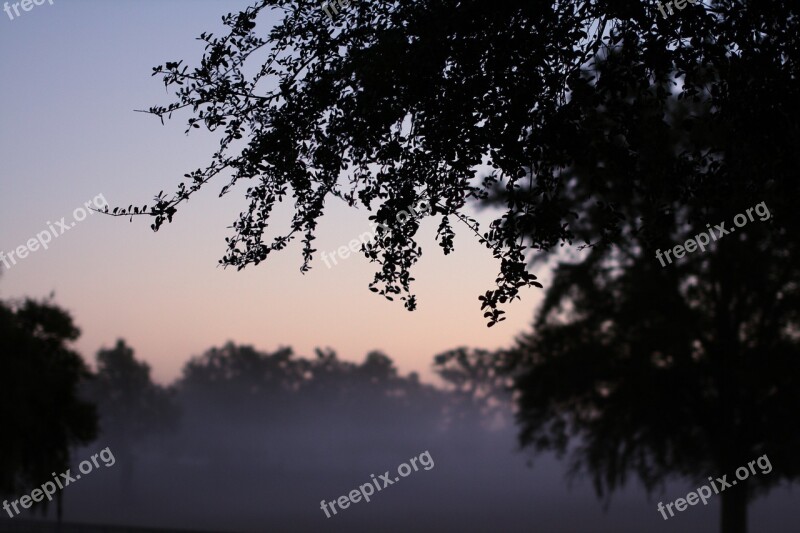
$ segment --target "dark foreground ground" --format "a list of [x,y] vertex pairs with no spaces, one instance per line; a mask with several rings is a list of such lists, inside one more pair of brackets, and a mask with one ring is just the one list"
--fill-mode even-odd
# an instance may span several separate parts
[[[73,523],[63,523],[59,530],[52,521],[13,520],[0,517],[0,532],[39,533],[135,533],[193,533],[200,530],[152,529],[154,528],[139,528],[119,526]],[[212,533],[209,529],[202,533]]]

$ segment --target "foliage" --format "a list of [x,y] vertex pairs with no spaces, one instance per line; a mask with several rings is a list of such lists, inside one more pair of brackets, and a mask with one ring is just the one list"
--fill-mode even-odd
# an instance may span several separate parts
[[94,407],[79,398],[78,388],[90,375],[82,359],[68,346],[79,337],[80,332],[67,312],[48,301],[40,302],[28,299],[16,304],[0,302],[0,418],[3,428],[3,436],[0,440],[0,493],[17,496],[31,490],[52,478],[52,472],[65,472],[70,465],[70,447],[89,443],[96,435],[97,419]]
[[[418,402],[427,403],[427,397],[436,396],[432,388],[420,384],[416,375],[400,376],[389,357],[379,352],[370,352],[361,364],[341,361],[333,351],[317,350],[316,358],[296,358],[290,348],[282,348],[272,353],[259,352],[250,346],[239,346],[229,343],[221,348],[212,348],[201,356],[193,358],[185,365],[182,377],[177,385],[181,395],[188,401],[227,411],[231,405],[246,411],[259,410],[271,418],[299,418],[298,411],[310,406],[319,411],[321,404],[327,410],[353,410],[367,403],[372,411],[379,411],[378,406],[391,410],[403,410]],[[286,404],[294,405],[292,409],[285,409]]]
[[449,387],[452,397],[448,405],[449,417],[454,421],[474,420],[484,424],[503,424],[512,407],[511,391],[513,382],[509,376],[511,370],[510,361],[504,354],[480,349],[469,349],[461,347],[439,354],[434,359],[434,369]]
[[[611,135],[593,140],[568,174],[570,186],[562,191],[566,201],[592,214],[572,227],[580,239],[597,244],[580,253],[549,255],[557,268],[531,332],[520,339],[512,353],[521,445],[537,450],[571,451],[573,473],[590,473],[600,494],[609,494],[634,473],[651,489],[673,474],[702,481],[710,474],[728,474],[765,452],[775,468],[769,475],[755,477],[722,494],[722,531],[745,531],[747,499],[800,474],[800,463],[794,454],[800,435],[788,414],[800,408],[796,378],[800,361],[798,301],[798,222],[791,216],[798,193],[796,148],[800,123],[796,91],[789,80],[796,76],[796,61],[776,59],[783,45],[772,40],[778,31],[765,36],[763,44],[697,76],[712,88],[691,100],[678,93],[668,97],[665,124],[651,123],[634,84],[621,87],[619,101],[584,109],[576,125],[587,131],[623,126]],[[771,212],[767,220],[758,218],[713,241],[706,251],[697,250],[662,267],[656,254],[723,222],[730,231],[734,217],[761,203]],[[618,222],[612,227],[590,222],[601,219],[607,206],[612,206]],[[624,52],[610,55],[600,69],[617,71]],[[647,189],[635,185],[638,171],[654,177]],[[613,247],[604,237],[616,233]],[[752,6],[742,16],[757,14]],[[658,221],[657,227],[640,222]],[[506,201],[500,193],[493,201]]]
[[[719,87],[696,84],[694,75],[708,63],[725,59],[740,38],[752,44],[735,17],[730,28],[720,24],[735,8],[723,5],[717,13],[696,8],[656,25],[657,9],[634,1],[567,3],[507,2],[488,8],[483,1],[426,1],[408,2],[356,2],[330,22],[315,5],[296,1],[260,2],[240,13],[223,17],[231,33],[221,37],[203,33],[206,52],[196,69],[174,60],[154,69],[168,87],[177,88],[177,102],[149,109],[161,118],[183,109],[192,111],[187,131],[201,127],[221,133],[220,146],[208,166],[187,174],[173,196],[157,195],[155,205],[113,210],[118,215],[148,214],[154,217],[153,230],[172,219],[178,206],[217,175],[229,171],[232,177],[220,194],[246,180],[249,209],[239,217],[222,263],[240,268],[263,261],[272,252],[283,248],[297,234],[303,234],[305,271],[313,254],[313,234],[328,197],[376,210],[374,218],[383,223],[393,220],[398,212],[422,198],[431,200],[440,222],[440,244],[447,254],[453,246],[452,220],[464,221],[501,263],[496,288],[479,297],[491,325],[503,319],[499,306],[519,296],[520,288],[540,285],[526,268],[526,252],[545,251],[576,238],[571,225],[580,214],[562,195],[565,184],[561,174],[581,156],[571,149],[605,137],[606,131],[578,129],[583,109],[615,97],[629,85],[642,88],[639,108],[648,110],[648,121],[638,126],[666,128],[659,116],[669,93],[657,88],[658,82],[684,74],[682,94],[691,99],[707,89],[719,94]],[[387,298],[401,293],[409,310],[417,304],[410,290],[410,270],[422,251],[414,239],[417,223],[398,233],[369,258],[382,264],[371,285]],[[525,188],[531,195],[522,203],[509,200],[504,213],[484,232],[464,213],[469,200],[482,199],[498,185],[510,192]],[[265,244],[264,236],[273,207],[291,193],[296,207],[290,230]],[[624,61],[614,70],[590,78],[581,74],[612,50],[623,50]],[[262,37],[255,30],[259,14],[271,7],[284,13],[281,22]],[[604,204],[595,223],[606,226],[605,239],[613,239],[616,219],[613,205]],[[652,176],[638,171],[620,185],[642,188]],[[618,148],[637,156],[636,137],[629,137]],[[479,179],[476,168],[482,162],[492,167],[490,174]],[[671,197],[689,185],[676,175]],[[695,153],[694,166],[709,164],[707,157]],[[714,32],[726,32],[723,39],[709,39]]]
[[[177,101],[148,110],[162,118],[182,109],[191,110],[187,131],[201,127],[221,133],[220,146],[207,167],[188,173],[173,196],[157,195],[155,205],[114,210],[117,215],[151,214],[155,231],[175,214],[178,206],[223,171],[232,174],[220,195],[245,180],[249,207],[235,223],[222,264],[239,268],[258,263],[302,233],[304,272],[310,266],[315,228],[329,197],[376,210],[373,219],[392,222],[398,212],[422,198],[430,200],[440,221],[438,237],[446,254],[454,247],[452,220],[463,221],[500,262],[496,288],[479,297],[490,326],[503,319],[501,305],[519,297],[521,288],[540,285],[525,266],[529,257],[577,241],[589,245],[620,241],[620,215],[608,191],[595,187],[589,206],[566,193],[576,178],[588,185],[614,175],[614,188],[644,192],[648,208],[633,224],[642,231],[657,231],[672,203],[700,193],[725,190],[727,173],[736,174],[738,161],[694,139],[668,153],[675,128],[692,128],[698,123],[690,116],[677,125],[666,120],[675,97],[696,102],[707,99],[713,110],[699,129],[737,131],[731,145],[753,142],[766,146],[781,133],[799,139],[793,110],[775,103],[797,101],[796,83],[786,87],[797,71],[797,5],[776,1],[745,4],[727,0],[691,6],[664,21],[655,5],[634,0],[599,0],[592,2],[504,2],[490,7],[481,1],[423,0],[411,2],[355,2],[331,22],[316,5],[297,1],[261,1],[237,15],[224,16],[229,35],[200,34],[207,50],[198,67],[191,69],[178,60],[153,69],[176,93]],[[400,293],[408,309],[416,308],[409,271],[423,252],[414,239],[417,222],[365,255],[382,266],[370,286],[388,299]],[[504,211],[484,232],[464,211],[469,202],[483,199],[497,188],[506,192]],[[291,193],[295,206],[290,230],[264,243],[272,208]],[[255,30],[259,15],[270,8],[284,12],[281,22],[261,37]],[[751,122],[777,125],[765,138],[753,139],[738,130]],[[591,161],[607,163],[577,177],[571,169]],[[755,102],[773,103],[760,114],[739,112]],[[584,241],[580,231],[587,225],[597,229],[598,241]],[[777,66],[764,76],[752,74],[761,63]],[[773,169],[770,159],[758,163],[763,176]],[[492,167],[488,175],[477,176],[477,164]]]
[[149,364],[135,360],[133,351],[121,338],[113,348],[100,350],[97,355],[97,372],[88,388],[90,398],[98,405],[101,419],[101,428],[105,437],[118,441],[118,448],[129,448],[144,436],[166,428],[177,423],[178,414],[171,397],[171,391],[154,383],[151,379]]

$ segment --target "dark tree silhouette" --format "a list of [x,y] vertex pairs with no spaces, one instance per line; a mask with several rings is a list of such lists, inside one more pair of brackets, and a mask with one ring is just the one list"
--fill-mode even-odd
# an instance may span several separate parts
[[[796,4],[718,2],[700,19],[686,11],[667,22],[686,40],[674,44],[676,56],[665,55],[647,39],[636,44],[625,31],[590,69],[584,69],[571,81],[572,97],[562,111],[571,127],[550,132],[570,166],[560,173],[556,193],[543,196],[535,178],[526,187],[494,189],[488,205],[552,205],[556,213],[565,207],[576,211],[568,229],[575,240],[589,245],[581,250],[544,247],[534,260],[560,262],[533,329],[510,353],[497,355],[497,371],[514,376],[523,446],[565,452],[572,443],[578,446],[573,458],[574,472],[591,472],[599,493],[607,495],[634,472],[651,489],[672,474],[706,481],[708,474],[727,474],[766,453],[775,468],[769,475],[755,476],[722,493],[721,529],[725,533],[745,532],[747,500],[784,480],[797,480],[800,464],[794,451],[800,443],[800,431],[791,418],[800,406],[798,387],[798,223],[793,214],[798,193],[800,110],[798,106]],[[661,265],[657,254],[711,229],[710,246]],[[532,242],[553,219],[541,211],[528,219]],[[749,211],[746,226],[733,225],[734,216]],[[692,32],[708,22],[709,33],[697,35]],[[720,237],[719,222],[731,233]]]
[[600,495],[622,484],[629,472],[636,473],[649,489],[673,473],[705,484],[707,475],[733,475],[735,469],[767,453],[774,471],[753,477],[721,492],[723,533],[745,533],[747,499],[785,480],[798,479],[800,463],[796,453],[800,438],[796,415],[800,406],[800,345],[798,341],[798,260],[796,242],[788,245],[785,232],[753,225],[716,243],[718,249],[696,254],[664,269],[641,241],[620,249],[620,256],[596,248],[583,261],[560,264],[532,333],[522,338],[515,350],[521,444],[541,450],[552,449],[564,453],[573,437],[579,445],[573,457],[574,470],[591,472]]
[[[687,100],[707,99],[714,110],[700,128],[730,129],[729,147],[744,146],[748,155],[782,135],[798,141],[797,83],[800,19],[797,2],[716,0],[689,6],[675,16],[663,18],[655,2],[600,0],[579,3],[513,1],[491,4],[477,0],[422,0],[410,2],[354,2],[331,21],[316,4],[294,0],[263,0],[238,14],[224,17],[229,35],[200,34],[207,51],[195,69],[174,60],[153,69],[168,87],[176,88],[176,102],[148,110],[162,118],[190,109],[187,132],[202,127],[219,134],[221,145],[206,167],[188,173],[173,195],[158,194],[154,205],[113,210],[114,215],[152,215],[154,230],[173,218],[179,205],[218,175],[227,181],[220,195],[243,183],[250,207],[237,219],[222,264],[239,268],[258,263],[300,234],[304,242],[302,270],[310,267],[315,229],[327,201],[335,198],[376,211],[372,218],[401,229],[363,253],[381,266],[370,287],[389,299],[400,293],[409,310],[416,306],[409,273],[422,251],[414,239],[418,221],[395,222],[400,211],[424,199],[434,205],[431,215],[440,218],[438,242],[447,254],[453,245],[452,220],[462,220],[501,261],[496,288],[479,297],[491,325],[503,319],[499,306],[519,296],[520,289],[538,284],[526,267],[526,254],[579,240],[580,222],[596,224],[602,243],[621,240],[618,212],[605,190],[595,188],[591,207],[566,194],[568,170],[605,150],[603,158],[619,163],[572,177],[589,183],[614,173],[616,188],[649,191],[638,227],[659,229],[661,209],[697,192],[726,172],[736,172],[740,161],[735,152],[722,153],[690,143],[678,153],[661,150],[676,127],[697,125],[691,117],[681,125],[664,121],[674,95]],[[526,190],[528,195],[508,195],[505,211],[484,232],[464,213],[469,201],[483,198],[497,185],[510,192]],[[269,243],[263,239],[273,207],[291,195],[296,209],[289,229]],[[256,32],[258,15],[273,8],[284,18],[272,31]],[[751,124],[769,124],[771,133],[758,139],[747,133]],[[774,165],[765,157],[752,181],[762,180]],[[478,182],[476,165],[485,162],[493,169]],[[615,62],[599,66],[614,51]]]
[[[182,377],[177,385],[183,397],[189,401],[203,405],[203,409],[213,412],[219,409],[236,412],[249,416],[248,411],[259,411],[287,394],[298,390],[303,381],[304,365],[301,361],[295,360],[291,348],[282,348],[272,353],[261,352],[250,346],[238,346],[230,342],[221,348],[212,348],[199,357],[193,357],[184,367]],[[280,413],[278,409],[269,409],[270,416],[289,416]]]
[[477,349],[458,348],[436,356],[434,360],[434,369],[449,387],[452,396],[448,402],[447,420],[451,424],[465,423],[468,427],[474,424],[505,424],[512,402],[509,392],[511,383],[509,376],[510,367],[503,367],[503,359],[498,359],[498,354],[492,351]]
[[361,364],[339,360],[334,351],[318,349],[314,359],[296,358],[290,348],[282,348],[273,353],[260,352],[249,346],[239,346],[229,343],[220,349],[214,348],[187,363],[178,386],[181,400],[194,423],[203,423],[210,419],[286,427],[295,427],[307,418],[330,420],[330,427],[338,427],[337,432],[347,425],[357,425],[360,431],[372,426],[381,427],[389,420],[398,423],[405,420],[412,421],[416,427],[426,427],[432,432],[442,428],[443,414],[452,397],[431,386],[422,384],[415,373],[405,376],[399,375],[392,360],[382,352],[370,352]]
[[[624,482],[627,473],[635,472],[649,489],[674,474],[704,482],[709,474],[727,475],[765,453],[775,469],[768,475],[754,476],[721,493],[723,533],[746,532],[748,499],[784,480],[798,479],[800,464],[795,451],[800,443],[800,427],[792,420],[800,405],[797,376],[800,371],[798,223],[792,213],[798,196],[796,130],[776,131],[779,116],[796,116],[797,106],[780,108],[771,90],[762,93],[781,72],[782,66],[757,63],[766,81],[753,84],[743,64],[729,74],[738,91],[749,96],[748,106],[730,110],[724,121],[712,98],[672,99],[667,120],[687,127],[642,129],[634,140],[650,148],[649,161],[671,163],[678,172],[692,149],[715,154],[707,173],[695,171],[694,190],[675,201],[654,207],[652,199],[659,192],[628,186],[618,178],[636,170],[644,161],[630,160],[630,152],[613,150],[619,140],[612,135],[583,148],[586,153],[569,172],[571,186],[563,190],[570,203],[585,205],[587,216],[573,227],[579,239],[596,244],[581,252],[541,255],[560,261],[532,331],[510,353],[498,355],[497,369],[515,377],[522,445],[565,452],[573,440],[579,445],[572,458],[575,472],[591,472],[599,494],[607,494]],[[668,262],[656,255],[710,229],[709,246]],[[619,218],[615,247],[602,240],[604,210],[600,202],[610,202]],[[635,99],[618,111],[633,123],[649,121],[635,112]],[[606,111],[583,114],[590,123],[607,123]],[[615,70],[618,59],[612,54],[602,68]],[[639,222],[647,218],[659,221],[659,227],[644,227]],[[745,218],[745,225],[732,223],[738,213]],[[593,181],[578,178],[582,175],[596,175]],[[660,186],[675,187],[667,178]]]
[[[316,359],[296,358],[290,348],[282,348],[272,353],[261,352],[250,346],[238,346],[230,342],[221,348],[212,348],[199,357],[192,358],[184,367],[183,375],[177,386],[187,402],[203,406],[201,412],[210,413],[219,408],[228,413],[232,408],[248,418],[256,411],[269,422],[286,421],[299,418],[298,410],[305,409],[354,412],[362,408],[384,419],[388,410],[406,410],[418,402],[427,404],[427,396],[435,395],[432,388],[421,385],[416,375],[400,376],[390,358],[381,352],[369,352],[362,364],[340,361],[334,351],[317,350]],[[293,409],[286,409],[285,404],[295,405]]]
[[97,354],[97,374],[87,386],[89,398],[98,406],[102,436],[119,457],[123,490],[131,492],[137,445],[147,436],[166,430],[177,423],[178,411],[172,399],[171,391],[151,381],[149,364],[135,360],[133,349],[120,339],[113,348],[100,350]]
[[[52,472],[64,473],[70,465],[71,448],[88,443],[96,437],[97,417],[94,406],[79,399],[78,388],[90,375],[81,357],[68,346],[81,335],[69,314],[49,301],[39,302],[27,299],[18,304],[0,303],[0,418],[3,430],[0,440],[0,494],[17,497],[53,479]],[[60,523],[62,514],[62,491],[56,493],[57,515]],[[44,500],[39,504],[44,512],[49,501]]]
[[379,352],[370,352],[361,364],[339,360],[332,350],[317,350],[314,358],[296,357],[290,348],[282,348],[270,353],[230,342],[220,348],[214,348],[188,362],[176,387],[183,414],[182,432],[189,435],[215,428],[201,443],[192,443],[191,447],[199,457],[209,458],[215,465],[225,464],[232,468],[247,468],[238,463],[239,455],[253,453],[251,447],[257,446],[258,454],[276,469],[276,475],[283,473],[285,468],[305,469],[304,465],[283,465],[284,457],[305,453],[316,459],[346,457],[355,460],[358,455],[354,450],[370,453],[377,446],[384,450],[401,450],[403,443],[398,438],[398,427],[411,427],[429,434],[445,432],[442,418],[449,396],[434,387],[420,383],[416,373],[401,377],[389,357]]

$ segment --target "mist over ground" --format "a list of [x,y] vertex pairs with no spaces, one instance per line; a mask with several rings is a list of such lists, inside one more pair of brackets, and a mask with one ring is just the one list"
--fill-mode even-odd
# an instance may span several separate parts
[[[108,447],[114,456],[64,490],[64,520],[68,523],[104,524],[214,531],[549,531],[641,531],[641,524],[648,523],[648,531],[673,531],[678,520],[682,531],[701,533],[715,528],[719,502],[712,498],[706,509],[692,508],[665,523],[655,508],[658,500],[674,500],[697,486],[675,481],[648,501],[640,484],[634,482],[613,497],[606,511],[586,477],[578,476],[566,484],[566,463],[547,453],[534,458],[518,449],[511,405],[501,393],[489,401],[475,390],[459,389],[448,383],[438,388],[420,383],[416,375],[400,376],[387,356],[374,351],[359,365],[338,360],[333,352],[318,352],[316,358],[297,358],[287,349],[270,354],[232,344],[210,351],[186,365],[182,379],[169,389],[152,384],[130,348],[122,343],[99,354],[106,364],[85,393],[100,402],[102,432],[93,445],[74,451],[73,477],[78,471],[78,463]],[[752,507],[755,531],[792,532],[787,510],[793,493],[778,489]],[[330,502],[389,471],[389,480],[396,480],[398,466],[416,457],[418,469],[379,491],[327,518],[319,501]],[[109,389],[104,391],[103,376],[112,376]],[[42,517],[28,512],[17,519]],[[51,505],[46,517],[55,516]]]

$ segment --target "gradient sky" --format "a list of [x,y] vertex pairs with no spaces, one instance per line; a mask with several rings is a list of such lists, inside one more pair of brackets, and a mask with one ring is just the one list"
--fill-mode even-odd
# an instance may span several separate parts
[[[243,188],[217,199],[224,177],[197,195],[158,234],[149,230],[150,218],[123,219],[94,214],[2,274],[0,278],[0,298],[43,297],[55,291],[57,304],[69,309],[83,333],[76,347],[91,362],[98,349],[122,336],[153,369],[154,377],[163,383],[176,378],[187,358],[230,340],[269,351],[288,344],[300,355],[311,356],[315,346],[335,348],[342,359],[360,361],[372,349],[381,349],[395,360],[402,373],[415,370],[428,380],[433,355],[458,346],[494,348],[506,346],[528,326],[543,292],[536,288],[523,292],[523,300],[507,307],[508,320],[489,329],[479,309],[478,295],[492,287],[500,265],[464,226],[456,227],[456,252],[445,257],[434,241],[437,222],[429,218],[418,235],[424,254],[413,274],[420,307],[414,313],[367,290],[376,267],[358,254],[328,269],[317,254],[311,272],[303,276],[299,241],[261,265],[240,271],[219,268],[228,228],[245,204]],[[249,2],[197,0],[145,1],[53,0],[11,19],[0,11],[0,104],[3,110],[0,131],[0,251],[12,251],[62,217],[72,222],[74,210],[101,193],[112,206],[143,205],[161,190],[171,194],[186,172],[206,165],[217,139],[209,134],[184,135],[186,114],[162,125],[156,117],[133,111],[172,101],[159,78],[151,76],[152,66],[183,58],[191,68],[199,62],[203,45],[194,39],[203,31],[222,32],[221,15],[248,6]],[[351,210],[338,200],[328,204],[317,233],[317,249],[331,251],[369,229],[366,210]],[[287,220],[291,206],[276,211],[280,219]]]

